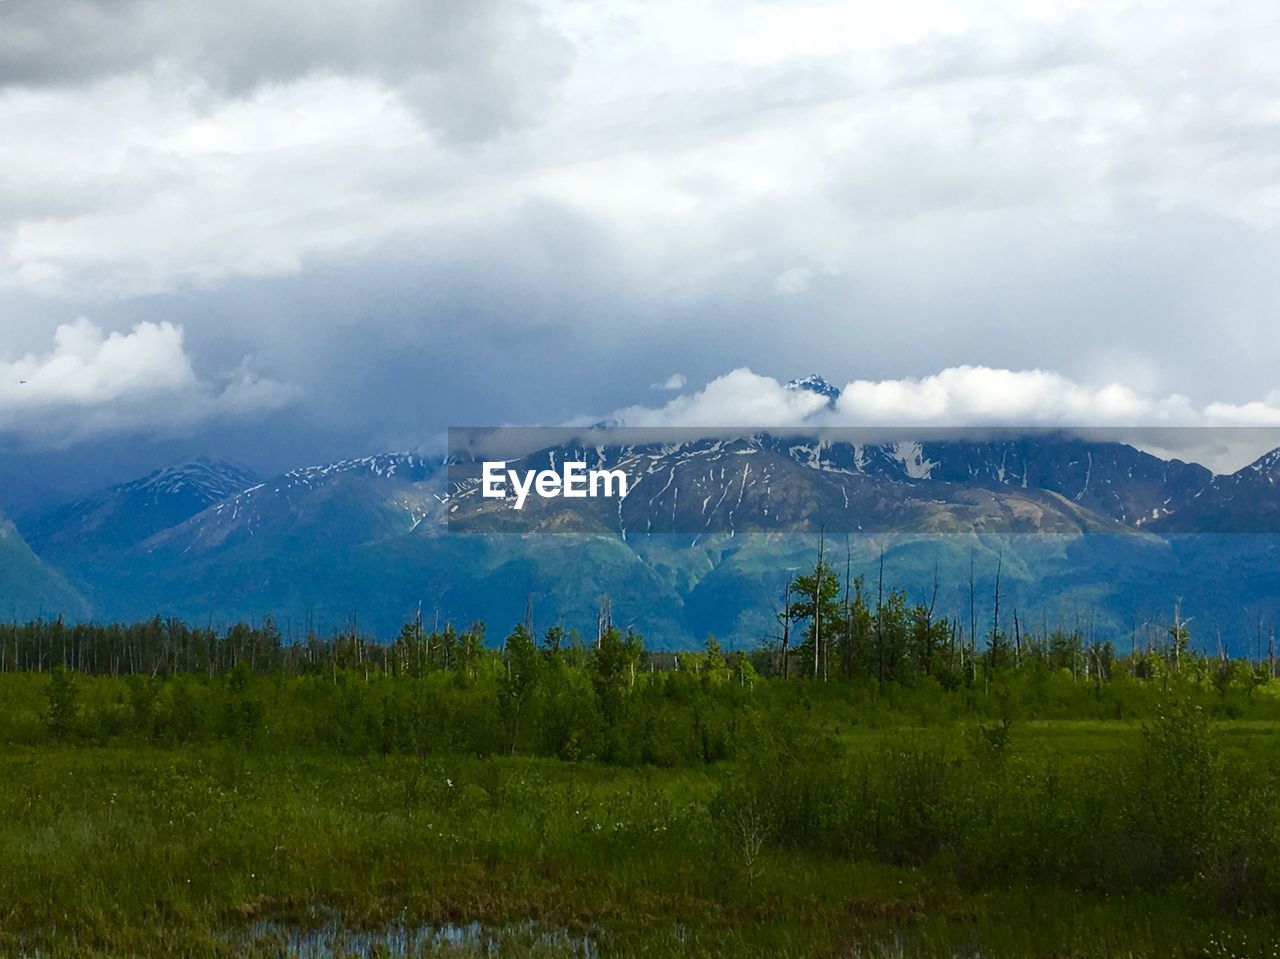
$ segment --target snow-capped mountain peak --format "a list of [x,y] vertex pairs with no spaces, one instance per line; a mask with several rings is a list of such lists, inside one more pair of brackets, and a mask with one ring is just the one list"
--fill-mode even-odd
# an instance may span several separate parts
[[200,457],[191,461],[157,470],[146,476],[121,485],[118,490],[123,493],[150,492],[156,494],[186,494],[197,500],[213,503],[242,491],[258,481],[256,475],[243,468],[227,462],[206,457]]
[[811,392],[827,398],[828,406],[834,408],[836,402],[841,394],[840,390],[824,378],[816,373],[802,378],[795,378],[785,384],[785,388],[791,390],[801,390]]
[[1280,478],[1280,447],[1268,452],[1240,471],[1243,473],[1248,471],[1275,479]]
[[129,547],[204,510],[213,504],[235,496],[259,480],[248,470],[223,461],[202,457],[188,462],[156,470],[140,478],[105,489],[91,496],[52,510],[34,519],[27,533],[29,539],[49,555],[59,555],[62,549],[80,550],[88,546],[95,549],[116,550]]

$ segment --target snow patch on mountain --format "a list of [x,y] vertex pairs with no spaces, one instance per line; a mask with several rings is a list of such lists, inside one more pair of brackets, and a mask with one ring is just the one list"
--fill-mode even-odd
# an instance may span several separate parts
[[901,464],[907,476],[913,479],[929,479],[933,470],[938,464],[926,457],[922,445],[917,442],[897,442],[892,445],[892,457]]
[[210,504],[234,495],[258,482],[256,475],[246,469],[224,461],[201,457],[192,461],[158,470],[139,479],[115,487],[112,492],[128,494],[141,492],[173,495],[185,493],[206,501]]

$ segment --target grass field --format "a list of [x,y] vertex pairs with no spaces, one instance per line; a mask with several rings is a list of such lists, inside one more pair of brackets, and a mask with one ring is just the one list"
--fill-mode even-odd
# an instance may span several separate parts
[[[0,749],[0,955],[157,956],[398,954],[880,956],[1274,956],[1280,930],[1270,913],[1226,913],[1191,887],[1127,894],[1040,883],[975,883],[944,854],[913,865],[833,853],[752,837],[717,815],[717,793],[740,771],[736,762],[680,769],[620,768],[547,759],[356,756],[300,748],[255,750],[214,744],[185,747],[48,745]],[[1013,771],[1127,756],[1142,734],[1136,722],[1030,721],[1013,726],[1007,762]],[[845,754],[866,755],[925,737],[966,764],[970,727],[868,729],[843,725],[838,735]],[[1254,720],[1216,723],[1215,738],[1223,750],[1265,765],[1280,764],[1280,723]]]

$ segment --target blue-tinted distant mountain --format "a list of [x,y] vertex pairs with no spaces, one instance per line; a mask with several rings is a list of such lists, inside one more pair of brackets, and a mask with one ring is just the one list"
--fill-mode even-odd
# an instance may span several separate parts
[[1058,436],[970,443],[948,442],[923,444],[921,456],[930,465],[928,478],[950,483],[968,483],[1050,490],[1082,506],[1133,527],[1142,527],[1179,511],[1213,483],[1213,473],[1201,465],[1174,459],[1167,461],[1123,443],[1087,441],[1063,434]]
[[257,550],[301,544],[308,549],[369,542],[412,532],[426,517],[442,512],[446,490],[440,462],[409,453],[389,453],[294,470],[236,492],[178,523],[171,524],[141,543],[141,550],[162,553],[179,545],[183,551],[203,553],[252,542]]
[[[1028,438],[978,441],[852,442],[777,433],[745,435],[734,439],[542,451],[514,465],[517,469],[547,468],[568,455],[629,474],[632,493],[616,510],[617,532],[723,531],[750,529],[946,530],[1012,527],[1004,518],[1015,512],[1022,530],[1098,529],[1113,525],[1134,529],[1174,513],[1211,485],[1213,474],[1202,466],[1154,456],[1122,443],[1089,441],[1056,432]],[[574,529],[563,500],[532,504],[557,528]],[[503,509],[496,500],[461,506],[463,513]],[[605,508],[579,501],[573,512]],[[474,481],[458,502],[476,498]],[[527,528],[528,513],[519,524]]]
[[629,478],[626,500],[531,499],[517,515],[503,501],[479,497],[478,469],[457,469],[466,475],[451,492],[454,529],[569,532],[587,530],[621,533],[727,533],[784,531],[917,532],[950,533],[970,530],[1074,533],[1102,531],[1119,525],[1114,517],[1096,512],[1053,489],[1011,483],[1004,486],[970,477],[961,483],[932,478],[947,451],[913,443],[858,444],[763,433],[734,438],[605,447],[547,449],[507,465],[518,471],[545,470],[566,459],[585,459],[592,467],[623,471]]
[[236,494],[258,482],[258,477],[247,469],[222,461],[200,458],[193,461],[159,470],[139,479],[111,487],[91,496],[52,509],[34,517],[24,524],[26,538],[41,555],[51,558],[75,557],[80,554],[126,549],[203,511],[213,504]]
[[1213,477],[1211,481],[1183,503],[1180,508],[1152,523],[1150,528],[1166,533],[1254,533],[1280,530],[1280,448],[1270,452],[1232,474]]
[[[915,449],[832,447],[760,435],[731,443],[721,441],[606,447],[590,452],[643,478],[623,509],[602,505],[620,524],[616,531],[589,531],[568,512],[530,506],[537,535],[458,535],[448,530],[449,511],[470,508],[440,464],[409,454],[390,454],[291,471],[226,499],[107,562],[80,566],[77,575],[94,584],[104,616],[129,618],[151,609],[201,620],[264,616],[332,628],[353,617],[380,633],[393,632],[419,603],[460,619],[483,618],[499,627],[521,617],[526,596],[532,597],[538,616],[588,623],[602,595],[610,595],[621,614],[672,647],[697,643],[709,630],[724,635],[756,628],[797,548],[751,533],[778,518],[835,522],[851,506],[954,530],[1002,522],[1013,509],[1027,531],[1053,529],[1070,536],[1116,524],[1054,494],[1018,488],[995,492],[916,480]],[[673,515],[688,530],[714,504],[726,523],[704,537],[649,537],[671,527]],[[532,455],[512,467],[548,465],[551,458],[579,458],[586,451],[557,448]]]
[[1271,517],[1273,532],[1280,531],[1280,495],[1275,472],[1280,454],[1231,479],[1192,464],[1161,459],[1123,444],[1087,441],[1064,434],[980,441],[853,443],[764,434],[728,439],[544,450],[509,465],[540,468],[586,455],[633,478],[626,501],[534,501],[518,535],[461,535],[449,529],[449,517],[497,505],[453,484],[442,464],[410,454],[388,454],[295,470],[233,493],[162,529],[119,549],[74,548],[74,533],[67,533],[56,562],[94,603],[95,617],[131,619],[159,613],[221,623],[273,613],[282,621],[335,629],[353,616],[374,633],[391,635],[418,604],[459,620],[486,619],[498,631],[521,618],[529,596],[538,619],[588,627],[602,595],[611,596],[618,615],[669,648],[698,643],[711,631],[731,642],[750,643],[767,633],[784,578],[813,560],[817,529],[824,528],[843,562],[843,530],[851,530],[850,564],[854,574],[873,574],[881,546],[897,584],[918,592],[939,565],[945,603],[958,603],[971,552],[976,552],[980,584],[1002,556],[1008,604],[1028,616],[1085,617],[1118,638],[1181,598],[1203,619],[1238,617],[1243,604],[1280,613],[1280,537],[1170,537],[1156,534],[1170,517],[1204,514],[1210,502],[1253,503],[1238,516]]
[[11,521],[0,514],[0,618],[21,620],[39,617],[52,618],[63,616],[70,620],[84,619],[90,612],[90,605],[61,574],[37,558]]

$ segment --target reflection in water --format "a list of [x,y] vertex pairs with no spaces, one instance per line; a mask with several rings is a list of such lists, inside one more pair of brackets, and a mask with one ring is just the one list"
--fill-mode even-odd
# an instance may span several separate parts
[[255,954],[265,953],[285,959],[335,959],[351,957],[362,959],[402,959],[456,952],[498,957],[516,954],[541,954],[589,959],[599,959],[598,945],[590,936],[574,934],[564,929],[549,929],[530,922],[499,926],[483,926],[480,922],[410,925],[399,923],[372,930],[352,930],[336,920],[312,928],[269,921],[259,921],[228,936],[231,948]]

